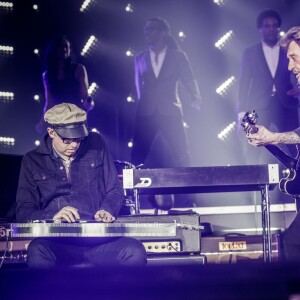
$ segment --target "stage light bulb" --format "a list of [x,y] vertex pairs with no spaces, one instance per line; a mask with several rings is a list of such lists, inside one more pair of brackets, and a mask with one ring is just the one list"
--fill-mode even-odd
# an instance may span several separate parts
[[100,133],[100,131],[96,128],[92,128],[91,131],[93,132]]
[[132,13],[133,11],[133,5],[130,3],[128,3],[125,7],[125,11],[129,13]]
[[129,48],[126,52],[126,56],[129,57],[130,57],[134,56],[133,51],[130,49]]
[[181,30],[178,34],[179,39],[182,41],[186,38],[186,34],[182,31]]
[[133,141],[131,139],[128,143],[128,148],[132,148],[133,146]]

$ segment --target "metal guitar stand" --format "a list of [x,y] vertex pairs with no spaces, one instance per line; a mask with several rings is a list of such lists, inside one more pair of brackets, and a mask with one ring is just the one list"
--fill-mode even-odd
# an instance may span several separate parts
[[263,252],[264,262],[272,262],[270,211],[270,203],[269,190],[272,190],[279,182],[279,171],[278,164],[269,164],[265,165],[222,166],[202,167],[178,168],[152,169],[131,169],[123,170],[123,188],[133,190],[136,214],[140,214],[139,195],[150,194],[203,193],[232,192],[242,192],[257,191],[261,193],[261,206],[262,230]]

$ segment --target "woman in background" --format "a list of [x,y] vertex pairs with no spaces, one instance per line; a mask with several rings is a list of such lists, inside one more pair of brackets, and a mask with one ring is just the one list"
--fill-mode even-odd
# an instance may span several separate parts
[[[84,65],[75,62],[75,59],[72,50],[70,41],[64,36],[62,36],[50,43],[46,50],[45,59],[45,70],[42,76],[43,80],[45,96],[45,103],[43,111],[43,115],[49,109],[55,105],[65,102],[74,104],[88,112],[94,108],[94,102],[88,93],[88,77],[86,69]],[[41,133],[43,130],[43,116],[36,127],[37,131]]]

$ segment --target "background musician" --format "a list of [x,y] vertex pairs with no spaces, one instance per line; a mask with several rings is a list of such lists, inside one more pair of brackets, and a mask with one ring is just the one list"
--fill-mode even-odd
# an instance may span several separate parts
[[183,84],[191,97],[193,107],[199,109],[202,102],[197,81],[196,80],[187,56],[179,47],[171,34],[170,26],[167,21],[159,17],[153,17],[146,22],[144,28],[144,35],[148,48],[137,55],[135,59],[135,80],[138,103],[133,140],[134,144],[131,155],[131,160],[135,165],[144,164],[149,153],[153,142],[158,134],[162,134],[168,145],[171,152],[171,157],[170,162],[157,161],[156,164],[166,167],[186,167],[191,165],[187,140],[185,129],[183,125],[183,113],[181,101],[179,97],[178,88],[179,81]]
[[[39,147],[25,155],[22,162],[17,193],[17,222],[24,222],[39,220],[45,220],[73,222],[80,220],[94,220],[106,223],[113,222],[116,218],[123,202],[123,191],[111,156],[101,135],[93,132],[88,132],[86,124],[86,112],[73,104],[67,103],[62,103],[51,108],[45,113],[44,118],[47,123],[47,134]],[[27,264],[33,268],[44,268],[69,265],[86,262],[96,265],[142,265],[146,263],[146,252],[141,242],[135,239],[126,237],[118,238],[98,238],[94,239],[66,238],[38,238],[29,243]]]
[[[42,75],[45,95],[45,102],[43,111],[43,115],[49,109],[55,105],[65,102],[73,103],[88,112],[94,108],[94,102],[88,93],[89,82],[88,79],[88,74],[85,66],[76,62],[75,55],[72,49],[70,40],[64,36],[59,36],[49,44],[46,50],[44,66],[45,70]],[[36,128],[37,132],[43,133],[44,121],[42,117]]]
[[[136,92],[138,100],[135,122],[131,160],[134,165],[144,164],[148,167],[162,168],[169,167],[187,167],[191,166],[190,153],[186,129],[184,125],[183,105],[179,90],[179,85],[182,84],[192,100],[191,104],[193,108],[199,110],[202,103],[202,99],[200,93],[198,85],[189,60],[185,52],[181,50],[171,33],[171,29],[169,23],[164,19],[160,17],[152,17],[144,24],[144,37],[148,47],[135,57],[135,80]],[[156,195],[153,204],[156,207],[166,210],[172,208],[174,200],[174,195]],[[176,196],[176,200],[184,206],[193,206],[196,199],[190,195]],[[154,143],[160,150],[158,155],[151,154]],[[165,151],[166,155],[162,155]]]
[[[276,11],[269,9],[265,9],[259,14],[256,21],[257,28],[262,40],[244,50],[241,66],[239,85],[239,99],[238,103],[239,111],[239,119],[241,120],[246,112],[254,108],[259,115],[260,123],[274,131],[290,131],[299,126],[298,111],[298,103],[299,89],[293,86],[295,80],[288,70],[288,61],[284,50],[279,46],[281,19],[280,15]],[[244,159],[248,164],[265,163],[275,162],[275,158],[263,149],[256,150],[246,147],[244,155]],[[295,148],[285,145],[283,149],[291,155],[296,155]]]
[[[251,145],[258,146],[262,146],[270,144],[276,145],[279,144],[289,144],[300,145],[300,127],[299,127],[293,131],[285,132],[273,132],[267,129],[263,126],[255,126],[259,129],[257,133],[248,133],[248,141]],[[287,57],[289,61],[288,70],[293,72],[297,79],[299,86],[300,82],[300,27],[293,27],[283,36],[280,42],[281,46],[287,50]],[[291,260],[300,261],[300,216],[299,211],[296,217],[284,234],[284,245],[287,259]]]

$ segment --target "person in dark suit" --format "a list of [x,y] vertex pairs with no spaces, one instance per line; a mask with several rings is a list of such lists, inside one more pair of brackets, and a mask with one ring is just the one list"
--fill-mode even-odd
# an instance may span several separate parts
[[[201,98],[198,85],[193,73],[187,56],[178,46],[170,33],[170,27],[167,21],[159,17],[155,17],[148,20],[144,27],[144,35],[148,48],[136,56],[135,61],[135,79],[138,102],[133,141],[133,147],[131,155],[131,161],[134,165],[145,164],[153,143],[160,134],[160,144],[156,148],[160,152],[153,155],[151,160],[149,158],[147,167],[189,167],[191,163],[186,133],[183,121],[183,113],[181,100],[179,99],[178,87],[181,82],[184,85],[192,100],[192,106],[200,110]],[[167,210],[173,207],[174,203],[174,195],[156,195],[154,199],[150,199],[152,205],[156,208]],[[180,205],[185,206],[193,205],[195,199],[192,197],[185,197],[183,194],[184,199],[180,199]]]
[[147,21],[144,28],[144,35],[148,48],[136,56],[135,61],[135,79],[138,101],[137,111],[133,141],[132,162],[135,165],[144,163],[151,148],[152,143],[158,134],[161,134],[169,147],[172,159],[167,162],[162,160],[158,161],[156,167],[169,167],[190,166],[190,160],[187,139],[185,129],[183,125],[183,119],[182,104],[178,94],[178,86],[180,82],[185,86],[192,99],[192,105],[199,110],[201,99],[199,89],[186,54],[181,51],[170,34],[170,27],[166,20],[155,16]]
[[[275,131],[290,131],[299,126],[298,113],[298,101],[299,89],[293,86],[293,79],[292,75],[288,70],[288,61],[283,49],[279,45],[279,29],[281,25],[281,19],[278,13],[273,10],[268,9],[261,12],[257,18],[257,27],[261,35],[261,42],[258,43],[246,49],[243,54],[239,84],[238,106],[239,114],[239,122],[246,112],[253,109],[258,113],[259,123]],[[248,147],[245,156],[246,162],[254,164],[259,163],[269,163],[273,158],[263,148],[259,154]],[[292,155],[296,154],[293,148],[285,149]]]

